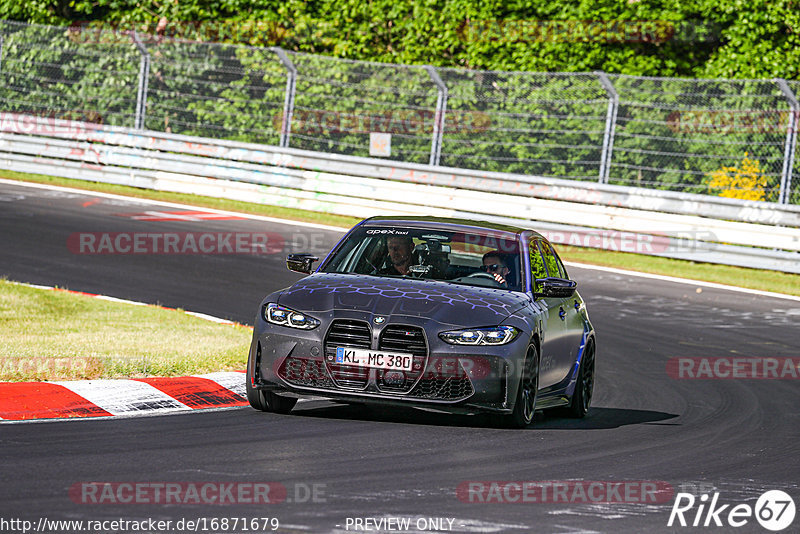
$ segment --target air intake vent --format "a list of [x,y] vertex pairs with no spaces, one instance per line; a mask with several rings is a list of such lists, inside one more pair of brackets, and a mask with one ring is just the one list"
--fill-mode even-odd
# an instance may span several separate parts
[[429,363],[424,375],[419,381],[409,396],[417,398],[452,401],[465,399],[474,393],[474,388],[471,381],[464,371],[461,365],[450,358],[432,358]]
[[332,324],[325,339],[324,348],[326,365],[337,385],[345,388],[356,389],[362,389],[366,387],[369,376],[369,369],[357,366],[335,364],[330,357],[335,357],[336,347],[348,347],[369,349],[371,345],[371,331],[369,325],[365,322],[353,320],[337,319]]
[[279,370],[279,375],[288,382],[294,385],[306,387],[325,388],[332,388],[333,384],[324,367],[324,363],[318,359],[309,359],[290,356],[284,361]]
[[376,379],[378,388],[385,392],[404,393],[409,392],[421,375],[425,367],[428,351],[423,329],[416,327],[397,325],[387,325],[380,334],[379,349],[386,352],[409,353],[413,355],[413,365],[411,371],[390,371],[378,370]]

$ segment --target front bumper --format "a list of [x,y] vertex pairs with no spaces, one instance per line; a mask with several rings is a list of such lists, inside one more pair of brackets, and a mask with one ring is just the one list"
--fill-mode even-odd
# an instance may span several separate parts
[[[494,347],[455,346],[445,343],[431,332],[425,332],[426,352],[414,360],[421,368],[400,384],[389,383],[379,369],[351,368],[331,364],[331,343],[325,344],[329,332],[307,331],[291,331],[262,322],[254,332],[248,372],[251,387],[279,392],[284,395],[300,397],[322,397],[345,402],[363,402],[373,404],[422,407],[456,413],[473,413],[478,412],[511,413],[510,399],[515,399],[517,380],[513,375],[525,353],[528,341],[518,339],[506,345]],[[375,345],[380,336],[375,332]],[[421,326],[408,326],[422,330]]]

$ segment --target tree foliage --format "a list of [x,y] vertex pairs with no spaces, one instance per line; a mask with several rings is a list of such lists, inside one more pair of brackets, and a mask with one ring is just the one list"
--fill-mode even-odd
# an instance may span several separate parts
[[[326,0],[310,2],[303,0],[197,0],[166,2],[151,0],[28,0],[0,0],[0,18],[36,23],[65,25],[85,20],[108,24],[131,23],[148,24],[152,29],[162,18],[169,23],[166,31],[186,36],[189,27],[203,26],[205,35],[224,42],[262,46],[281,46],[288,49],[352,59],[498,70],[586,72],[599,69],[612,73],[638,75],[742,78],[774,78],[800,79],[800,4],[795,0],[734,0],[720,3],[716,0],[581,0],[567,3],[538,0],[405,0]],[[636,34],[635,27],[648,27],[642,23],[655,24],[658,36]],[[567,31],[548,31],[554,21],[572,21]]]

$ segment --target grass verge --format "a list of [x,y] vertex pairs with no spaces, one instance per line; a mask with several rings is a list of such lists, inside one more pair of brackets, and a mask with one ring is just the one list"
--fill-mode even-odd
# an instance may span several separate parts
[[[557,248],[563,260],[678,277],[800,296],[800,275],[770,271],[663,258],[632,253],[609,251],[561,245]],[[141,198],[160,200],[259,215],[349,228],[358,222],[358,218],[329,214],[186,194],[164,192],[71,179],[0,170],[0,178],[56,185],[94,191],[111,193]]]
[[252,331],[247,327],[216,324],[175,310],[113,302],[76,294],[33,288],[0,278],[0,381],[68,380],[110,378],[136,378],[150,376],[177,376],[224,370],[241,370],[245,368]]

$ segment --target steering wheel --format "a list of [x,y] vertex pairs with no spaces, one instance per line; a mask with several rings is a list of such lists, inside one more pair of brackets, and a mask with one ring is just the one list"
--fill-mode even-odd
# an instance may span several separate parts
[[479,271],[468,275],[464,278],[487,279],[493,282],[499,287],[504,287],[504,285],[496,280],[493,275],[486,272]]

